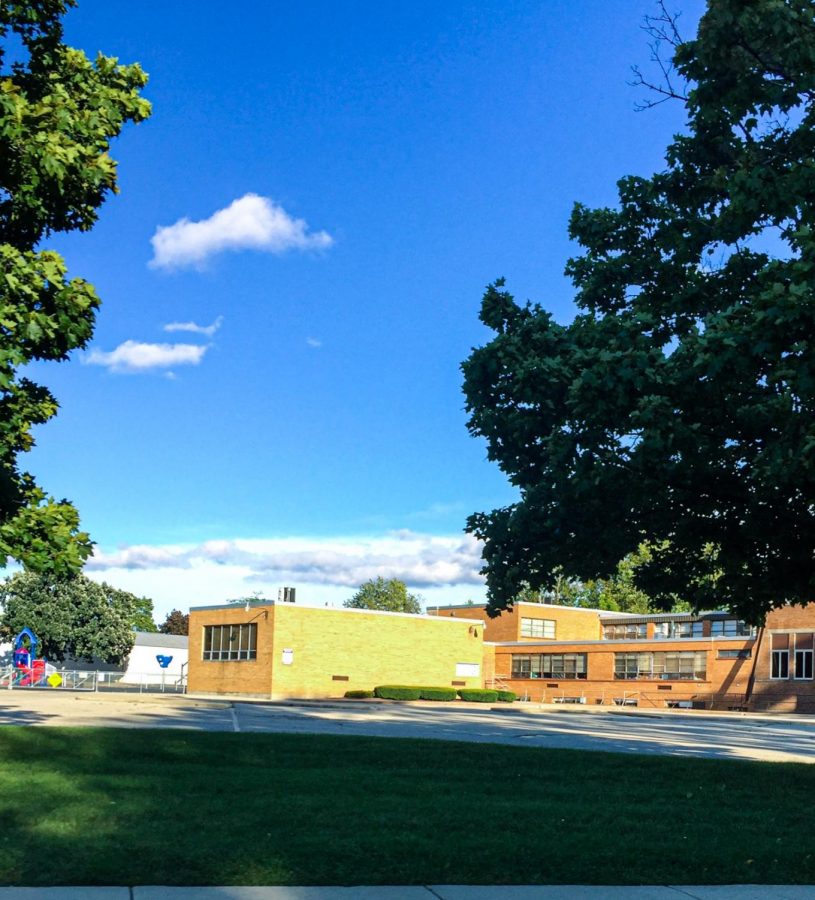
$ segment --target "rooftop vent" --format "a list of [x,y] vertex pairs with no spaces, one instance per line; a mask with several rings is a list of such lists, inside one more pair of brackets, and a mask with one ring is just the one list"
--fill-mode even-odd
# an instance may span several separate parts
[[278,601],[285,603],[295,603],[295,587],[281,587],[278,592]]

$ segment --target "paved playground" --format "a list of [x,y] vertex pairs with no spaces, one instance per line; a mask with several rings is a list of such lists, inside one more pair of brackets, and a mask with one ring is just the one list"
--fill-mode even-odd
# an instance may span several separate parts
[[213,731],[329,734],[472,741],[531,747],[577,749],[786,762],[815,762],[815,717],[782,717],[754,714],[720,714],[550,707],[527,704],[486,708],[479,705],[424,705],[343,701],[270,703],[173,695],[127,695],[29,690],[17,690],[0,693],[0,725],[101,726],[131,728],[187,728]]

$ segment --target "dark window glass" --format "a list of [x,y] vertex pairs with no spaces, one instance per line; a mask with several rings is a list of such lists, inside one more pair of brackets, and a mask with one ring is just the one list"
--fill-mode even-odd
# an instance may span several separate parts
[[776,679],[787,679],[789,676],[789,654],[788,650],[773,649],[771,652],[771,678]]
[[237,625],[204,626],[203,659],[212,661],[243,660],[256,659],[257,633],[257,624],[252,623]]
[[624,679],[704,680],[706,676],[706,661],[707,655],[705,651],[675,651],[649,653],[615,653],[615,679]]
[[561,654],[512,654],[512,678],[577,679],[587,679],[587,654],[581,653],[565,653]]

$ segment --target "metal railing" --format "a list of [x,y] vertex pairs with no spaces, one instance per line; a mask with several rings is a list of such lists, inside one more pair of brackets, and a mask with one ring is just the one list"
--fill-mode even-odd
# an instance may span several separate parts
[[60,690],[94,692],[104,691],[127,693],[186,693],[186,672],[182,671],[182,675],[163,673],[131,673],[75,670],[61,670],[49,665],[44,673],[36,673],[11,666],[0,668],[0,690],[32,689],[37,690]]

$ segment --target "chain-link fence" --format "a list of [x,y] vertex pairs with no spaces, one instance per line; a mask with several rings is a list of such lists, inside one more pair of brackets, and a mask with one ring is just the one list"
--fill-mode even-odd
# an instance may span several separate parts
[[60,670],[53,666],[48,665],[34,669],[23,669],[12,666],[0,668],[0,689],[14,690],[19,689],[85,691],[94,692],[105,691],[127,693],[186,693],[186,674],[148,673],[130,673],[70,670]]

